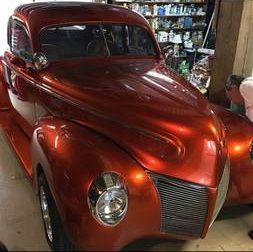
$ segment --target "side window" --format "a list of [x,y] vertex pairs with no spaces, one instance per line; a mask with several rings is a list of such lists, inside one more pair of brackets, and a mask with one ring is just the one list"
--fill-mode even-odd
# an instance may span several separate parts
[[124,25],[108,24],[103,25],[103,30],[106,40],[109,49],[112,56],[117,55],[121,55],[144,56],[152,56],[156,55],[153,42],[150,36],[146,30],[140,27],[132,25]]
[[155,55],[154,46],[152,40],[151,40],[149,35],[148,32],[140,27],[129,25],[127,28],[128,32],[129,44],[130,54],[141,55]]
[[9,26],[8,29],[8,41],[10,48],[11,52],[17,56],[27,61],[31,61],[32,57],[32,53],[30,41],[29,37],[25,28],[21,23],[15,20],[10,20]]

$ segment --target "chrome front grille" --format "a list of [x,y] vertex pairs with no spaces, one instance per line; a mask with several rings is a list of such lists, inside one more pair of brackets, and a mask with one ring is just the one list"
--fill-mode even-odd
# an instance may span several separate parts
[[156,187],[159,194],[161,205],[161,232],[167,233],[171,233],[179,235],[184,235],[194,237],[200,237],[203,230],[208,208],[208,195],[207,190],[205,187],[195,184],[167,177],[157,174],[148,172],[148,174],[154,183]]

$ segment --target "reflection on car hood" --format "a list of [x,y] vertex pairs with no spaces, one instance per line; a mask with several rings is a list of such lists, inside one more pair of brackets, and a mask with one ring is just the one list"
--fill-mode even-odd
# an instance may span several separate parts
[[[220,160],[223,142],[221,125],[204,97],[184,79],[168,69],[160,62],[152,60],[139,60],[123,61],[119,60],[111,62],[99,63],[91,61],[87,64],[74,64],[63,68],[57,64],[48,69],[47,80],[53,85],[58,85],[57,89],[64,89],[70,96],[82,101],[83,109],[94,113],[90,117],[83,113],[77,120],[113,139],[117,143],[130,153],[146,168],[161,173],[169,174],[175,177],[180,177],[183,171],[189,181],[215,186],[212,178],[217,174],[218,167],[223,166],[225,162]],[[201,177],[202,173],[206,175]]]

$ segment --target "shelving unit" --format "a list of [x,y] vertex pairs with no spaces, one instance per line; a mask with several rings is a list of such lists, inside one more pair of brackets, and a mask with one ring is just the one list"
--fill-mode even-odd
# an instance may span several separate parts
[[205,4],[205,1],[179,1],[181,2],[177,1],[122,1],[118,0],[120,1],[115,1],[115,3],[131,3],[148,4],[155,4],[153,3],[158,4]]
[[182,14],[172,14],[170,15],[144,15],[144,17],[148,18],[161,17],[159,18],[166,17],[164,18],[169,17],[205,17],[205,15],[198,15]]
[[[148,0],[148,1],[143,0],[123,1],[117,0],[112,3],[120,5],[138,12],[144,16],[149,22],[156,36],[161,48],[168,48],[168,53],[171,54],[168,58],[168,64],[176,70],[180,70],[179,68],[182,61],[186,61],[185,67],[189,64],[189,70],[196,60],[196,50],[202,45],[207,27],[207,5],[209,0],[180,0],[152,1]],[[169,64],[173,61],[173,65]]]
[[161,28],[155,29],[155,32],[162,31],[168,31],[172,30],[177,31],[193,31],[206,30],[206,26],[202,26],[204,27],[200,27],[184,28]]

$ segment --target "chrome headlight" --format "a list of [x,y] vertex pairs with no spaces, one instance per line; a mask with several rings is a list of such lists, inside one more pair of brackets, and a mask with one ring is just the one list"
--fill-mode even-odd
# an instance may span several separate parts
[[104,225],[109,226],[114,226],[120,222],[124,217],[127,210],[128,204],[128,200],[127,191],[123,180],[118,174],[111,172],[105,172],[98,176],[92,183],[89,189],[88,196],[88,203],[91,211],[95,219]]

